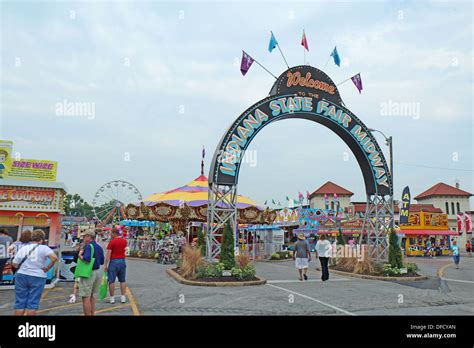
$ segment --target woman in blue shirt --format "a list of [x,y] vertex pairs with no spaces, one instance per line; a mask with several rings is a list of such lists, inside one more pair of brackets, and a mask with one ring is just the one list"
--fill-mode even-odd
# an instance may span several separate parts
[[452,247],[451,247],[453,255],[453,259],[457,269],[459,268],[460,256],[459,252],[459,248],[456,241],[453,241],[452,243]]

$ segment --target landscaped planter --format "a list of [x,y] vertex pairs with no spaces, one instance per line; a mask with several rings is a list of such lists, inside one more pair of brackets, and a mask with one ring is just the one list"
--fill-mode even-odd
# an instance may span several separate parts
[[201,286],[245,286],[262,285],[266,283],[266,279],[256,276],[254,280],[238,280],[233,277],[204,278],[194,279],[187,279],[178,273],[176,269],[167,268],[167,274],[179,282],[186,285]]
[[[415,274],[406,274],[398,276],[387,276],[380,274],[381,275],[369,274],[360,274],[342,271],[334,269],[330,267],[330,273],[346,276],[364,279],[376,280],[389,281],[412,281],[425,280],[429,278],[429,277],[421,275]],[[321,270],[320,268],[316,268],[316,270]]]

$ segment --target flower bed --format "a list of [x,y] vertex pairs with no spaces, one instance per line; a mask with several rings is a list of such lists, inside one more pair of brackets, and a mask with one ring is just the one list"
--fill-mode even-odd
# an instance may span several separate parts
[[366,256],[361,261],[356,258],[342,258],[336,261],[335,265],[330,266],[330,269],[343,272],[360,275],[367,275],[377,277],[395,277],[404,278],[421,277],[416,271],[419,269],[415,263],[405,263],[402,268],[395,267],[387,263],[377,262]]

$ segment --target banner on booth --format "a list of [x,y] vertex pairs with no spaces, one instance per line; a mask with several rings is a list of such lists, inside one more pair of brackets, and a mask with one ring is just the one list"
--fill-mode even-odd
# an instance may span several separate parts
[[57,162],[55,161],[30,159],[16,158],[12,155],[13,142],[6,140],[0,140],[0,178],[3,179],[29,180],[40,181],[56,181],[57,169]]

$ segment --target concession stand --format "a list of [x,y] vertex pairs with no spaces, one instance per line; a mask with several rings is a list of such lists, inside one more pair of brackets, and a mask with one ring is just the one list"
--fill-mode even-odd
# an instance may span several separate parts
[[402,239],[402,247],[404,245],[406,256],[426,256],[429,251],[429,241],[431,244],[431,251],[433,256],[451,255],[451,245],[450,236],[458,236],[458,233],[449,229],[448,224],[447,214],[442,213],[420,212],[409,212],[408,224],[401,224],[397,233]]
[[[12,142],[0,140],[0,150],[3,154],[4,166],[0,180],[0,227],[6,229],[13,241],[17,241],[23,231],[28,230],[40,229],[45,232],[47,245],[58,253],[61,239],[62,226],[61,220],[65,195],[67,190],[64,184],[56,181],[57,162],[53,161],[11,158]],[[0,284],[2,289],[11,287],[13,282],[13,276],[10,263],[8,261],[3,270],[3,278]],[[57,267],[55,266],[48,272],[47,285],[54,285],[56,278]]]

